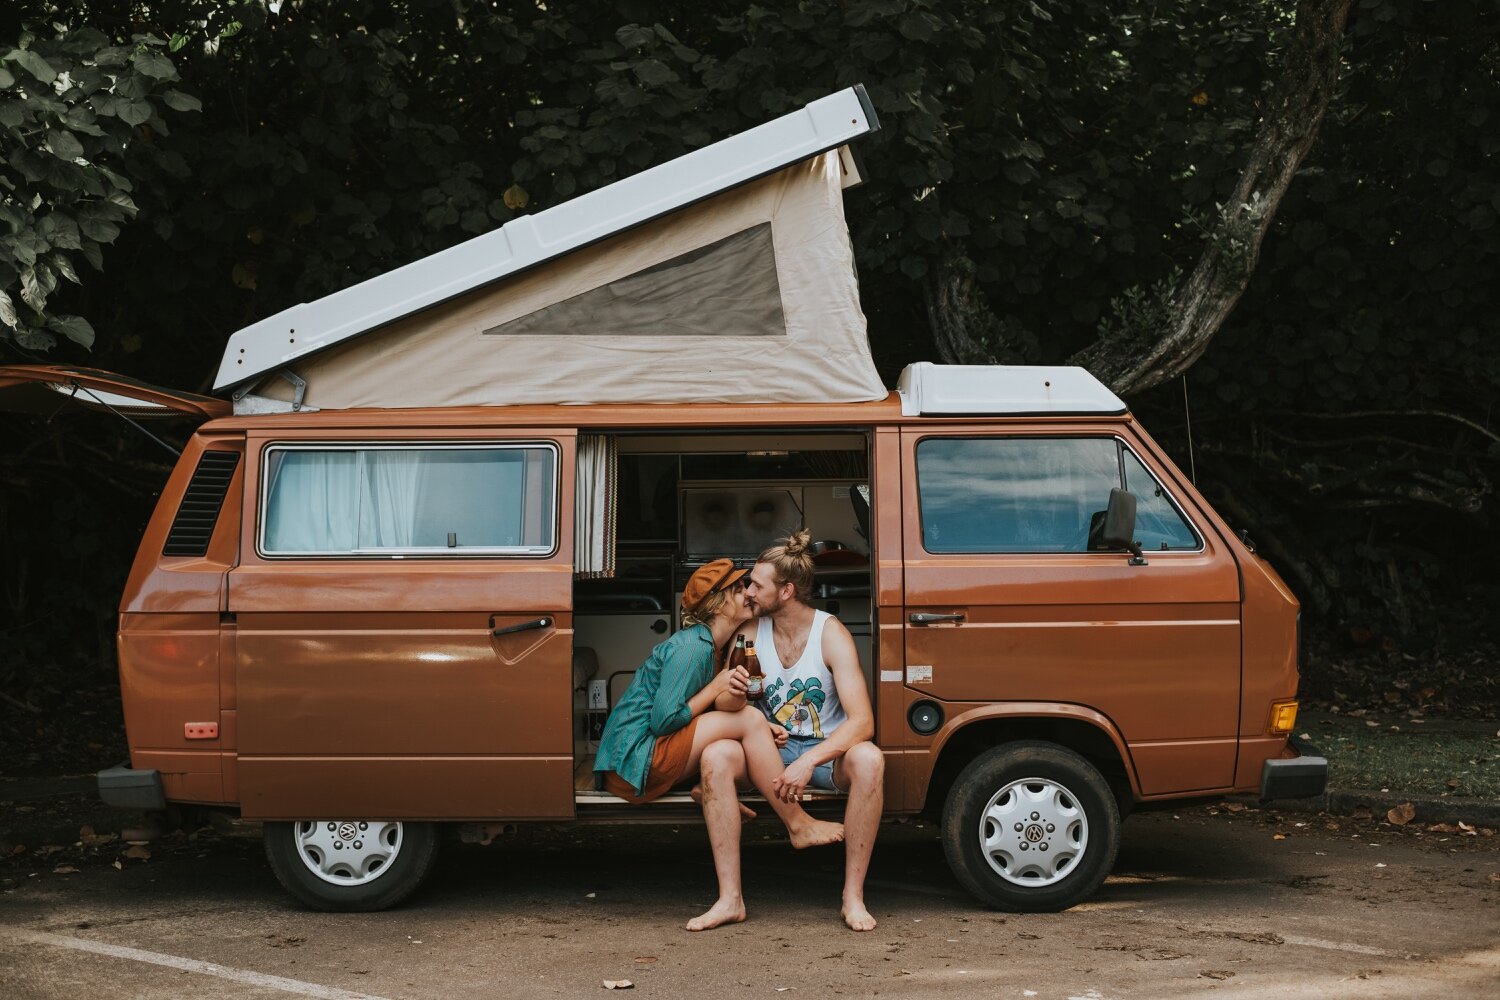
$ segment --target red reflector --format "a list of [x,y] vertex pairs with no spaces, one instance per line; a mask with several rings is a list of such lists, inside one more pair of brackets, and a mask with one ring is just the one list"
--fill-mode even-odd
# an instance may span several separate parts
[[217,739],[219,734],[219,726],[217,722],[184,723],[184,737],[189,740],[200,739]]

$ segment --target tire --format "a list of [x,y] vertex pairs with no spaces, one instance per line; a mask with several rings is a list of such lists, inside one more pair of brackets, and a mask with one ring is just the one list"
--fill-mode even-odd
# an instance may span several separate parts
[[331,912],[364,912],[388,909],[406,898],[424,882],[435,865],[438,837],[433,823],[320,820],[291,822],[267,822],[264,827],[264,844],[268,861],[279,882],[292,895],[310,908]]
[[998,909],[1022,912],[1055,912],[1075,905],[1094,893],[1113,866],[1120,840],[1120,818],[1113,793],[1097,769],[1080,755],[1059,745],[1026,740],[996,747],[975,758],[958,777],[944,806],[942,835],[947,862],[961,884],[979,900]]

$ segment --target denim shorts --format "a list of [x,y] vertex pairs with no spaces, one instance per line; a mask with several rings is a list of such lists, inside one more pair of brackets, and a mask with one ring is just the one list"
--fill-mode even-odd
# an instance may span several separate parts
[[[817,738],[789,735],[786,744],[778,748],[784,765],[790,765],[805,753],[823,741]],[[843,792],[833,781],[834,762],[830,761],[819,765],[814,770],[807,787],[826,791]]]

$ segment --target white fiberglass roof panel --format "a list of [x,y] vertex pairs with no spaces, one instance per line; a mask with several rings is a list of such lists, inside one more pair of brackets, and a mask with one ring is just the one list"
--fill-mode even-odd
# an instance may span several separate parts
[[1034,415],[1123,414],[1128,410],[1124,402],[1084,368],[1068,366],[939,365],[922,361],[905,367],[898,382],[904,416],[992,415]]
[[300,304],[239,330],[229,338],[215,381],[215,392],[233,388],[322,350],[738,186],[877,130],[880,125],[861,86],[818,99],[800,110],[536,214],[517,219],[496,230],[309,303]]

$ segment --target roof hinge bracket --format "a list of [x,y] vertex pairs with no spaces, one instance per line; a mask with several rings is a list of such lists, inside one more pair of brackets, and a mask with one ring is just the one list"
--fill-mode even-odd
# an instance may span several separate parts
[[283,369],[275,373],[290,383],[294,390],[294,397],[290,403],[280,400],[269,399],[250,393],[255,383],[247,383],[232,394],[236,413],[317,412],[319,408],[304,405],[307,382],[289,369]]

